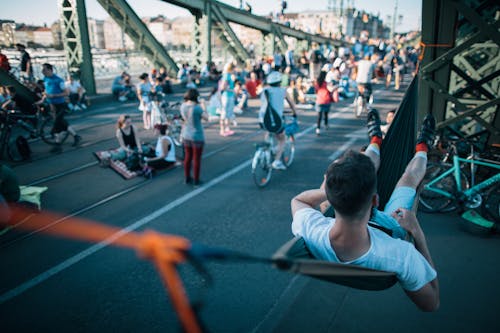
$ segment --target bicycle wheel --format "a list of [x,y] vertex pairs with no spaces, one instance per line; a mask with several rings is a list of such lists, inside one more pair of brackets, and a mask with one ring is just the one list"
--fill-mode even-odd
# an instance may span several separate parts
[[269,182],[271,178],[272,172],[272,168],[270,163],[268,163],[268,159],[264,150],[258,149],[254,155],[252,162],[252,174],[254,182],[258,187],[262,187],[266,186]]
[[10,138],[6,148],[7,154],[10,159],[11,160],[15,162],[19,162],[24,160],[25,158],[24,159],[21,153],[20,153],[15,139]]
[[[454,198],[449,198],[442,195],[431,190],[428,190],[424,187],[419,196],[419,208],[424,212],[430,213],[439,212],[450,212],[458,208],[458,201]],[[424,186],[451,167],[451,165],[431,163],[427,167],[426,174],[422,182],[422,186]],[[455,194],[457,193],[457,189],[453,173],[442,179],[434,185],[437,188],[450,193]],[[469,185],[467,178],[461,171],[460,176],[462,189],[467,189]]]
[[497,227],[500,223],[500,184],[498,183],[488,190],[483,196],[483,200],[481,208],[482,215],[487,219],[493,222],[497,223]]
[[294,159],[295,151],[294,143],[291,137],[287,136],[284,147],[283,153],[281,158],[286,167],[288,167],[292,165]]
[[69,131],[64,131],[56,134],[51,132],[54,125],[55,118],[49,114],[48,116],[44,117],[40,129],[40,136],[43,141],[48,144],[53,145],[59,144],[63,144],[69,135]]
[[185,152],[183,144],[178,142],[179,141],[171,140],[174,142],[175,150],[175,154],[177,159],[183,161],[185,157]]

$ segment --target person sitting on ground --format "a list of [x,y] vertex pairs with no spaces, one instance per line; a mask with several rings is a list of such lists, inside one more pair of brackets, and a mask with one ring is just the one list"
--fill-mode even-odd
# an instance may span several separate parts
[[[368,116],[368,126],[371,139],[370,144],[364,153],[349,150],[331,164],[327,170],[320,188],[303,192],[292,199],[291,208],[293,216],[292,231],[294,235],[303,237],[308,248],[316,258],[341,263],[352,264],[383,271],[395,272],[399,281],[409,298],[423,311],[436,311],[439,306],[439,289],[437,275],[429,252],[424,234],[415,215],[411,210],[416,198],[416,189],[426,173],[427,153],[434,140],[435,121],[431,114],[425,118],[417,142],[415,155],[399,180],[383,212],[377,210],[378,202],[376,173],[380,163],[380,147],[382,140],[378,111],[372,109]],[[325,201],[335,210],[335,218],[326,217],[316,208]],[[393,231],[393,238],[380,230],[368,225],[369,220]],[[415,245],[402,239],[407,232],[413,237]]]
[[390,127],[395,116],[395,114],[396,110],[389,110],[386,116],[386,124],[381,126],[381,130],[383,135],[383,137],[385,137]]
[[189,75],[189,65],[188,63],[184,63],[177,73],[177,78],[179,82],[179,83],[184,84],[188,83]]
[[112,159],[117,160],[124,160],[128,156],[134,153],[134,152],[143,153],[143,151],[138,135],[137,136],[138,130],[132,123],[130,116],[124,114],[119,116],[117,123],[116,135],[120,148],[117,154],[112,155]]
[[86,94],[85,90],[78,79],[76,79],[74,75],[68,75],[68,81],[66,81],[66,87],[69,92],[69,102],[68,106],[70,110],[78,111],[87,109],[87,105]]
[[155,149],[155,157],[145,158],[146,167],[151,168],[155,170],[165,169],[174,165],[176,161],[175,152],[175,146],[172,141],[172,140],[166,133],[168,126],[167,124],[154,124],[154,132],[158,137]]
[[257,78],[257,74],[253,70],[251,73],[250,71],[250,76],[245,82],[245,86],[250,98],[256,98],[258,95],[260,91],[262,82]]
[[118,76],[113,80],[112,87],[112,93],[115,98],[122,102],[126,101],[127,99],[126,95],[127,93],[125,85],[125,78],[127,77],[127,73],[126,72],[122,72],[122,74]]
[[[281,73],[273,70],[267,77],[266,81],[269,86],[263,89],[261,96],[261,106],[259,112],[259,123],[261,128],[265,129],[264,124],[264,118],[269,102],[273,109],[278,113],[280,117],[283,117],[284,109],[284,101],[286,100],[291,108],[295,117],[296,114],[295,105],[292,97],[288,95],[286,89],[280,86],[282,78]],[[274,134],[278,142],[277,148],[272,165],[274,169],[284,170],[287,168],[281,160],[281,157],[283,153],[286,137],[284,131],[284,126],[278,132],[274,133],[266,132],[266,136]]]

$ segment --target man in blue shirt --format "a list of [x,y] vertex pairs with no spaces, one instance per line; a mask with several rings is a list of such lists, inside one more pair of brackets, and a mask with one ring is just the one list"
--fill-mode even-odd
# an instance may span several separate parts
[[58,144],[54,147],[53,152],[59,152],[63,149],[60,144],[60,133],[67,131],[74,137],[74,141],[73,146],[77,146],[81,140],[80,136],[76,134],[75,130],[67,122],[64,117],[67,106],[65,99],[69,94],[66,88],[64,80],[58,76],[54,74],[53,65],[46,63],[42,65],[42,74],[44,75],[45,95],[47,103],[50,105],[51,111],[55,113],[55,118],[54,125],[51,131],[51,133],[55,135],[55,140]]

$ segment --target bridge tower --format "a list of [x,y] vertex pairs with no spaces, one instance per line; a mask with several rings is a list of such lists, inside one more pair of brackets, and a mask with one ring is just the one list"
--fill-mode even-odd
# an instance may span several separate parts
[[422,58],[419,71],[420,80],[419,103],[419,116],[420,120],[430,110],[436,117],[438,122],[437,126],[461,137],[477,139],[480,144],[500,143],[500,117],[499,112],[500,96],[500,54],[499,50],[500,40],[500,5],[494,1],[452,0],[424,0],[423,5],[421,53]]
[[60,0],[59,3],[62,36],[68,67],[68,71],[73,75],[78,75],[82,84],[89,94],[95,94],[96,90],[90,45],[88,31],[86,11],[84,0]]

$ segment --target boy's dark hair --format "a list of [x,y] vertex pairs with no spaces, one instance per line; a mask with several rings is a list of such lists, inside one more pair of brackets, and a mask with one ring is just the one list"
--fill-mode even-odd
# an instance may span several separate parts
[[144,80],[147,78],[148,78],[148,74],[146,73],[142,73],[139,77],[139,79]]
[[335,161],[331,163],[326,172],[326,183],[325,189],[328,200],[338,214],[348,217],[353,217],[358,218],[362,217],[371,206],[371,199],[376,192],[377,182],[375,167],[371,159],[364,154],[351,150],[349,150]]
[[168,128],[168,124],[155,124],[154,127],[154,129],[157,129],[160,133],[161,135],[165,135]]
[[41,66],[47,69],[48,70],[53,71],[53,67],[52,65],[48,63],[45,63]]
[[192,101],[198,103],[199,91],[198,93],[197,89],[192,88],[192,89],[187,90],[183,97],[185,101]]

